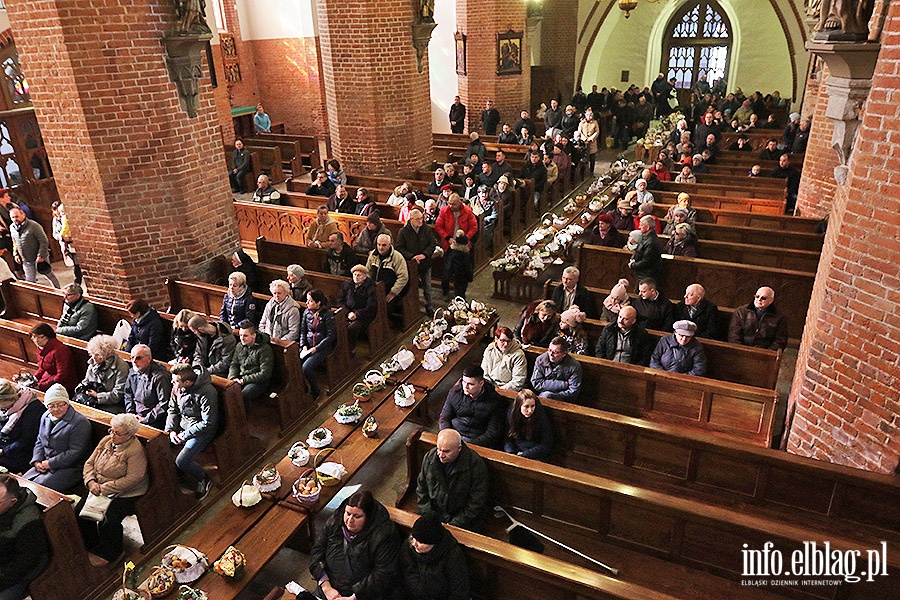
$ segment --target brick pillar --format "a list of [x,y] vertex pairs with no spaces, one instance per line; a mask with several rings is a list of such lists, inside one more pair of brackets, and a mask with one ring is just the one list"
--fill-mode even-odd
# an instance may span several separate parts
[[144,296],[161,307],[165,294],[163,283],[166,277],[203,278],[209,274],[216,258],[234,250],[238,246],[237,224],[227,181],[214,101],[206,71],[200,83],[199,117],[191,119],[180,108],[175,85],[168,79],[162,35],[177,22],[173,4],[164,0],[139,0],[126,4],[98,4],[85,0],[11,0],[6,3],[23,66],[27,73],[36,112],[61,197],[66,206],[90,290],[95,295],[119,299]]
[[812,124],[803,166],[797,204],[798,211],[801,216],[823,218],[831,211],[836,185],[834,177],[834,168],[839,164],[837,155],[832,146],[832,138],[834,127],[833,121],[825,115],[828,102],[826,87],[829,69],[823,64],[818,76],[807,81],[807,88],[801,113],[803,118],[812,118]]
[[882,46],[849,166],[847,184],[838,187],[798,359],[791,396],[797,410],[788,443],[789,452],[878,472],[890,472],[897,466],[900,455],[900,420],[897,390],[900,385],[900,323],[898,319],[900,244],[900,180],[895,164],[895,144],[900,135],[900,107],[896,101],[899,88],[895,74],[900,66],[900,5],[892,3],[882,40]]
[[553,67],[555,77],[556,89],[561,95],[563,108],[574,93],[575,63],[575,51],[576,45],[573,41],[578,30],[578,0],[555,0],[544,3],[543,14],[543,20],[541,26],[541,65],[545,67]]
[[322,64],[329,128],[334,153],[347,173],[373,174],[406,177],[412,169],[427,166],[431,161],[431,103],[427,51],[421,74],[417,71],[416,55],[412,41],[413,3],[408,0],[388,0],[382,3],[371,0],[317,0],[317,8]]
[[[457,29],[467,35],[467,75],[458,75],[460,100],[467,106],[468,131],[477,131],[480,126],[480,117],[486,101],[491,99],[501,115],[501,123],[508,120],[511,124],[519,118],[520,112],[530,107],[530,54],[527,37],[525,33],[526,3],[519,0],[457,0]],[[509,29],[523,33],[522,56],[522,73],[518,75],[497,75],[497,33],[504,33]]]

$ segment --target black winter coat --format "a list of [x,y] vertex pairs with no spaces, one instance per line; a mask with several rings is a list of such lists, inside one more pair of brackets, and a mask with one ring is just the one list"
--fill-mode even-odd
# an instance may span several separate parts
[[[632,328],[631,339],[631,357],[629,363],[649,367],[650,359],[656,344],[655,338],[639,325],[635,324]],[[618,323],[609,323],[602,331],[595,348],[595,357],[614,361],[618,339]]]
[[355,312],[357,316],[357,320],[366,324],[371,323],[375,318],[377,311],[377,306],[375,290],[376,285],[371,278],[367,278],[358,286],[352,281],[346,281],[341,284],[338,300],[338,305],[348,313]]
[[134,319],[125,350],[129,352],[135,345],[144,344],[150,347],[154,359],[166,361],[170,355],[163,322],[157,310],[151,307],[149,311],[139,321]]
[[326,573],[332,586],[344,596],[355,594],[358,600],[380,600],[390,598],[396,580],[400,539],[398,532],[385,507],[376,501],[371,515],[367,515],[365,526],[352,540],[345,541],[343,530],[343,517],[347,499],[326,521],[322,534],[317,536],[311,552],[310,573],[317,582]]
[[[30,460],[33,453],[38,434],[41,418],[45,411],[44,405],[38,400],[34,400],[23,409],[18,419],[8,433],[0,433],[0,449],[2,453],[0,457],[0,466],[4,467],[13,473],[23,473],[31,467]],[[6,419],[2,419],[2,425],[6,425]]]
[[458,542],[447,530],[443,530],[442,537],[429,552],[420,555],[409,543],[404,543],[401,550],[401,573],[403,592],[402,598],[406,600],[468,600],[470,591],[469,573],[465,557]]
[[476,401],[464,394],[461,381],[455,384],[449,392],[439,418],[440,430],[452,428],[458,431],[465,442],[495,449],[499,448],[505,429],[505,421],[506,401],[496,393],[494,386],[491,382],[485,380],[483,392]]
[[411,223],[407,223],[398,231],[395,248],[408,261],[418,254],[424,254],[425,258],[419,264],[419,271],[421,272],[431,267],[433,254],[438,243],[437,237],[433,229],[430,225],[424,224],[416,231]]
[[725,326],[718,311],[718,307],[704,298],[701,300],[693,317],[690,316],[689,307],[682,302],[675,305],[675,309],[674,320],[689,320],[693,322],[697,325],[696,337],[719,340],[725,340]]

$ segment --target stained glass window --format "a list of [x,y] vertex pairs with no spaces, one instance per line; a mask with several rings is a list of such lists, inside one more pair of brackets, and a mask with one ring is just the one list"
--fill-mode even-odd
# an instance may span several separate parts
[[715,0],[696,0],[688,3],[674,14],[668,25],[661,71],[667,74],[667,79],[675,77],[677,89],[690,89],[701,75],[706,75],[706,81],[711,84],[720,79],[727,77],[731,35],[730,22],[722,9]]

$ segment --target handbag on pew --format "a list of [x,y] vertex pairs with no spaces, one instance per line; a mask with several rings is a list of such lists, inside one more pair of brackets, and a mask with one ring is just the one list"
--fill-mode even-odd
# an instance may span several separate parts
[[86,500],[79,514],[79,517],[98,523],[105,521],[107,511],[113,499],[111,496],[88,494]]

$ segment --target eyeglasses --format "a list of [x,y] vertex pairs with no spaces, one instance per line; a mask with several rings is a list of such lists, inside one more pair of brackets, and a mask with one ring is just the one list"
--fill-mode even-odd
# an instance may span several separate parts
[[109,434],[113,436],[119,437],[123,437],[129,435],[127,432],[119,432],[115,430],[112,426],[109,430]]

